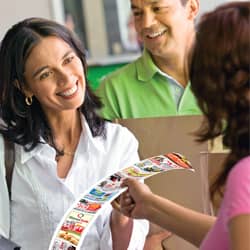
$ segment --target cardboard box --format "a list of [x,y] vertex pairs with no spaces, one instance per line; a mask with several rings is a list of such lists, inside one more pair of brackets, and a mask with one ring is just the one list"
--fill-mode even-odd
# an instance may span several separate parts
[[[135,135],[139,142],[139,154],[141,159],[147,158],[151,156],[162,154],[169,152],[177,152],[185,155],[192,165],[196,172],[184,171],[170,171],[153,177],[146,180],[146,182],[154,192],[160,195],[185,206],[207,214],[214,214],[210,200],[209,191],[209,180],[215,175],[227,153],[223,151],[223,149],[220,138],[215,142],[213,150],[210,142],[202,143],[196,142],[194,134],[199,128],[203,120],[203,116],[176,116],[174,117],[146,118],[116,120],[116,122],[128,128]],[[167,250],[193,250],[197,248],[175,235],[163,242]],[[212,163],[211,169],[208,168],[210,163]],[[219,150],[220,155],[216,154]],[[218,156],[221,160],[218,162]],[[192,229],[192,225],[190,225],[190,230]]]
[[[209,186],[213,183],[218,175],[221,171],[228,152],[226,149],[220,150],[217,149],[217,151],[213,150],[212,150],[208,152],[202,152],[201,155],[201,166],[206,166],[204,167],[208,169],[208,180]],[[222,198],[217,195],[213,200],[212,204],[213,210],[213,212],[216,216],[220,205],[221,199]]]

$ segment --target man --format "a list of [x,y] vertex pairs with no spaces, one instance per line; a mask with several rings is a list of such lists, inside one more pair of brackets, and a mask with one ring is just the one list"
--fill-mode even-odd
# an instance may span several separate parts
[[106,77],[101,84],[97,92],[102,99],[105,106],[102,111],[103,117],[110,120],[117,118],[135,118],[180,115],[186,115],[201,114],[191,90],[187,72],[188,60],[188,54],[192,45],[193,39],[195,34],[194,21],[199,9],[199,0],[130,0],[136,30],[145,48],[143,54],[138,59]]
[[[113,120],[117,118],[135,118],[202,114],[190,89],[190,85],[187,72],[188,60],[188,55],[191,48],[195,34],[194,20],[197,15],[199,8],[199,0],[130,0],[132,12],[134,17],[135,28],[139,37],[143,43],[144,49],[142,56],[135,61],[125,66],[113,73],[107,76],[102,82],[97,92],[105,106],[102,110],[102,116],[109,120]],[[158,229],[154,226],[151,226],[152,233],[146,242],[144,250],[153,249],[162,249],[160,242],[167,237],[167,232],[156,233]]]

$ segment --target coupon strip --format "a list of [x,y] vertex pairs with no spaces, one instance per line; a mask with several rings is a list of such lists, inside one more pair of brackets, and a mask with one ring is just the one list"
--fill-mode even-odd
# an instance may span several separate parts
[[101,212],[103,207],[109,203],[110,203],[127,189],[119,187],[124,178],[134,178],[143,180],[157,174],[171,170],[178,169],[186,169],[194,171],[189,161],[182,155],[178,153],[168,153],[166,154],[152,157],[141,161],[123,169],[103,179],[81,195],[66,212],[54,233],[53,237],[50,243],[49,250],[63,250],[67,249],[74,250],[79,250],[89,229],[97,217]]

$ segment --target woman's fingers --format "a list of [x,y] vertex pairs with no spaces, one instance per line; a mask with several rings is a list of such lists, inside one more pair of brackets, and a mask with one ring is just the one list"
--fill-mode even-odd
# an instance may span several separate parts
[[124,192],[121,196],[121,204],[122,206],[126,206],[131,204],[134,203],[134,202],[131,196],[127,190],[126,192]]
[[119,201],[120,200],[115,199],[111,204],[113,208],[114,209],[120,212],[121,211],[121,207]]
[[127,206],[122,206],[121,208],[121,212],[125,215],[129,217],[131,217],[133,210],[135,206],[135,204],[131,204]]
[[132,183],[134,182],[132,181],[136,181],[131,178],[126,178],[124,179],[123,180],[121,184],[121,187],[126,187],[130,185]]

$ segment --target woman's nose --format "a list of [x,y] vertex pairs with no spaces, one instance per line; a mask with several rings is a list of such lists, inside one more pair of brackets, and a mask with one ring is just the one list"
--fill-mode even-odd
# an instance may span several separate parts
[[58,70],[56,73],[56,78],[57,84],[61,84],[64,85],[71,82],[72,78],[72,73],[70,71],[64,70]]

